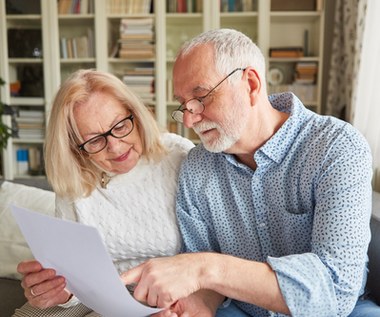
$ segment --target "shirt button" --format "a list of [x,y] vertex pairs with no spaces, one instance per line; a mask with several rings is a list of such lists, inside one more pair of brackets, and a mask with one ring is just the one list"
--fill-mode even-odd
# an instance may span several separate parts
[[265,227],[266,225],[266,223],[260,223],[259,226],[261,228]]

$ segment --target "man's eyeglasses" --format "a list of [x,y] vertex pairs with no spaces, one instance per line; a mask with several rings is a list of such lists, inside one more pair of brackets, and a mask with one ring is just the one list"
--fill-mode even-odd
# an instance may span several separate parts
[[204,96],[200,97],[195,97],[182,103],[172,114],[172,118],[178,122],[183,123],[184,111],[188,111],[192,114],[201,114],[205,109],[205,107],[204,100],[219,86],[228,78],[235,73],[235,72],[240,70],[245,71],[245,68],[236,68],[224,78],[213,88]]
[[134,121],[133,123],[134,115],[130,115],[123,119],[114,125],[111,129],[104,133],[96,136],[88,140],[82,144],[77,146],[79,149],[88,153],[89,154],[95,154],[101,151],[106,147],[108,142],[107,137],[111,136],[115,138],[121,138],[125,137],[131,133],[134,127]]

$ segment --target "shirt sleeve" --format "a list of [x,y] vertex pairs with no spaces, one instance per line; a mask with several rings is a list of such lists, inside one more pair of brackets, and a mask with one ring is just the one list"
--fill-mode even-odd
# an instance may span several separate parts
[[[298,254],[270,255],[265,259],[276,273],[280,288],[292,316],[317,316],[321,317],[340,316],[348,316],[354,307],[358,298],[363,292],[366,279],[367,250],[370,239],[369,223],[371,212],[371,194],[372,162],[370,150],[364,139],[351,131],[346,132],[344,127],[328,147],[319,162],[314,162],[318,169],[310,171],[310,196],[313,216],[310,228],[305,228],[305,234],[312,235],[304,238],[311,244]],[[193,166],[191,152],[181,168],[177,201],[177,215],[184,243],[183,252],[212,251],[219,252],[226,247],[219,244],[214,229],[220,219],[221,210],[208,211],[208,203],[199,199],[201,186],[199,181],[201,170],[200,164]],[[212,197],[206,196],[211,202],[220,198],[217,193]],[[211,162],[202,161],[203,157],[196,157],[198,163],[208,164]],[[273,238],[272,243],[277,240]]]
[[269,257],[268,262],[276,273],[281,290],[287,304],[293,316],[347,316],[352,311],[359,296],[363,293],[366,273],[367,250],[370,239],[370,231],[369,224],[371,212],[371,182],[372,172],[370,151],[366,145],[344,148],[348,144],[343,144],[330,153],[323,164],[323,168],[319,178],[315,183],[315,205],[311,247],[311,253],[298,254],[275,258]]
[[220,247],[214,235],[210,230],[212,226],[203,216],[196,206],[198,206],[196,190],[194,190],[194,181],[198,177],[189,171],[188,158],[184,160],[180,170],[178,190],[176,202],[176,210],[180,229],[183,241],[182,252],[190,252],[213,251],[220,252]]
[[79,300],[76,296],[72,296],[70,299],[70,300],[63,304],[59,304],[58,307],[61,307],[66,309],[77,305],[81,302]]

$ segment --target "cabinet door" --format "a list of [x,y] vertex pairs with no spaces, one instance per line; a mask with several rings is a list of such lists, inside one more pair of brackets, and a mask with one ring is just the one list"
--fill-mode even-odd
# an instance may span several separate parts
[[105,43],[108,43],[108,64],[107,66],[109,71],[117,76],[142,99],[145,104],[155,113],[156,99],[155,81],[156,71],[155,67],[156,61],[156,30],[155,28],[156,18],[152,0],[144,0],[140,1],[130,2],[134,5],[127,6],[125,1],[120,1],[108,2],[106,8],[106,15],[107,31]]
[[219,7],[220,17],[220,28],[231,28],[240,31],[245,34],[252,39],[253,42],[258,43],[258,36],[259,32],[258,27],[258,2],[255,0],[236,0],[232,1],[222,0]]
[[58,25],[59,31],[58,38],[60,51],[59,53],[61,81],[62,82],[73,72],[79,69],[85,69],[96,68],[95,33],[95,11],[94,0],[86,0],[76,1],[61,0],[57,1]]
[[45,111],[46,101],[45,95],[47,90],[48,72],[47,62],[45,58],[48,46],[46,34],[44,30],[46,22],[42,13],[43,1],[8,1],[1,3],[0,13],[1,19],[1,40],[2,54],[1,77],[5,80],[6,84],[2,90],[1,97],[3,102],[11,107],[13,113],[10,123],[14,132],[13,137],[9,140],[7,149],[3,151],[4,169],[4,178],[11,179],[18,177],[27,177],[31,175],[43,175],[42,146],[45,135],[45,129],[46,115]]
[[323,28],[324,18],[323,11],[316,7],[314,2],[310,4],[303,2],[292,1],[291,6],[286,6],[278,1],[272,1],[272,7],[277,11],[271,10],[270,14],[269,51],[267,52],[269,59],[268,82],[268,87],[269,93],[274,93],[286,91],[291,91],[295,93],[307,107],[317,112],[321,112],[321,91],[323,44]]
[[169,0],[165,12],[166,36],[166,47],[165,51],[166,67],[167,76],[166,81],[166,96],[167,114],[166,123],[169,131],[180,134],[190,139],[195,143],[199,142],[199,138],[193,131],[174,121],[171,116],[172,112],[179,107],[179,103],[173,99],[173,84],[172,73],[175,57],[180,47],[187,41],[206,30],[210,28],[210,21],[212,18],[210,15],[211,2],[208,0],[203,1],[199,0],[183,1]]

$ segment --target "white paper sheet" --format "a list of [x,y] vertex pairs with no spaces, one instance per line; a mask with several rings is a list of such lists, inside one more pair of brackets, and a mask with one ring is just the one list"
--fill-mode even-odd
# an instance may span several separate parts
[[12,212],[35,258],[46,268],[54,268],[58,274],[64,276],[67,281],[67,287],[82,303],[106,317],[136,317],[147,316],[160,310],[151,308],[140,303],[133,298],[123,284],[98,232],[95,228],[88,226],[43,215],[20,207],[12,206]]

